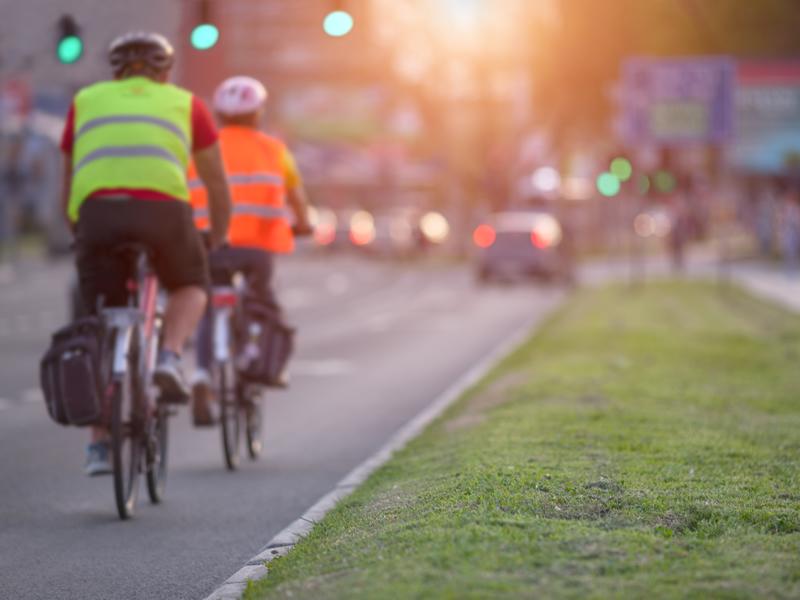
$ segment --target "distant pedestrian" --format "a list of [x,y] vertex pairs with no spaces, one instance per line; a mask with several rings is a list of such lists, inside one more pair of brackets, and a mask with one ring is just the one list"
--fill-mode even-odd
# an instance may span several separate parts
[[678,185],[669,198],[667,206],[670,222],[670,230],[667,240],[673,271],[682,271],[685,264],[685,249],[690,237],[690,212],[688,191],[686,185]]
[[788,274],[796,274],[800,263],[800,190],[795,186],[791,186],[783,196],[780,217],[781,249],[785,267]]

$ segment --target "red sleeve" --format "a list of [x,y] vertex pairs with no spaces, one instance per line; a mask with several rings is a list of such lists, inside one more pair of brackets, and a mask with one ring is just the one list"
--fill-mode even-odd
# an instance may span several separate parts
[[192,131],[192,151],[195,152],[207,148],[213,144],[218,140],[218,135],[216,127],[212,117],[204,102],[196,96],[193,96],[192,101],[191,115]]
[[74,142],[74,128],[75,114],[74,103],[71,103],[66,118],[62,135],[60,147],[63,153],[68,155],[72,154]]

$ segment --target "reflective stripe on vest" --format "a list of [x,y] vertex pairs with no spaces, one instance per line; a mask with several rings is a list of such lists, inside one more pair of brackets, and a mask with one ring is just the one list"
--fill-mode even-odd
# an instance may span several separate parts
[[174,124],[167,120],[152,116],[128,114],[123,115],[115,115],[95,118],[85,122],[75,134],[75,139],[79,138],[84,134],[93,129],[105,125],[127,123],[144,123],[154,125],[168,130],[179,138],[188,151],[190,151],[190,143],[184,132]]
[[[282,176],[276,174],[263,172],[265,173],[239,174],[232,174],[227,177],[228,185],[246,185],[253,184],[284,185],[284,180]],[[197,179],[193,179],[188,182],[188,187],[192,190],[204,187],[202,180]]]
[[[288,210],[283,207],[255,204],[235,204],[232,208],[232,214],[236,216],[254,216],[264,218],[289,219],[290,215]],[[209,214],[207,208],[199,208],[194,210],[194,218],[208,218]]]
[[182,168],[184,167],[179,158],[168,150],[159,146],[147,145],[139,145],[137,146],[109,146],[92,151],[81,159],[73,168],[73,176],[89,163],[105,158],[148,157],[162,158],[171,162]]

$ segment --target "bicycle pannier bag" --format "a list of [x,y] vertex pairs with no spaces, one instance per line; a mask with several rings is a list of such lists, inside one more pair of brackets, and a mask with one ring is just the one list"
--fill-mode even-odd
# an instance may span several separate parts
[[239,351],[237,365],[240,375],[246,380],[264,385],[283,387],[286,382],[285,372],[294,347],[294,339],[295,329],[287,325],[271,310],[255,302],[245,302],[244,321],[241,325]]
[[104,330],[102,322],[99,318],[92,316],[81,318],[61,329],[52,336],[51,345],[40,362],[40,379],[47,409],[52,419],[62,425],[84,426],[101,423],[104,415],[102,361]]

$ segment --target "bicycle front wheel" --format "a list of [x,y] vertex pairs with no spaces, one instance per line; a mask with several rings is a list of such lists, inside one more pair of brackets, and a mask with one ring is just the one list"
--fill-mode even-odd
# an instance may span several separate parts
[[130,518],[133,514],[137,495],[142,455],[142,427],[143,421],[132,379],[130,368],[125,374],[113,382],[111,402],[111,445],[113,468],[113,480],[116,504],[119,516],[122,520]]
[[230,470],[237,470],[239,462],[240,430],[240,419],[235,380],[235,376],[232,365],[223,363],[217,366],[217,387],[220,410],[220,421],[222,433],[222,441],[226,467]]

